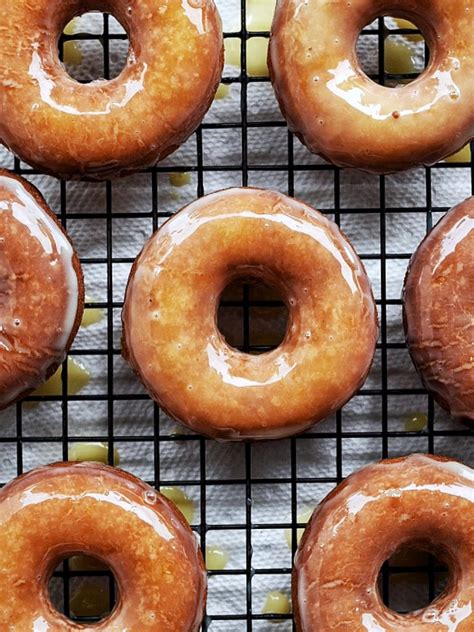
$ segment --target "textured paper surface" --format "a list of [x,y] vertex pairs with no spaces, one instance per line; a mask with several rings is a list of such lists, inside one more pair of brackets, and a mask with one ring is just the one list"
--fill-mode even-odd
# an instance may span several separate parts
[[[107,370],[108,323],[106,316],[101,322],[79,332],[73,350],[85,352],[79,359],[91,374],[90,384],[80,393],[102,395],[104,401],[68,402],[69,436],[107,436],[109,411],[106,398],[109,388],[124,398],[113,402],[114,436],[148,436],[145,442],[117,441],[123,468],[151,482],[157,466],[161,482],[180,485],[196,503],[195,522],[200,524],[200,485],[185,485],[179,481],[246,479],[245,446],[236,444],[224,445],[209,441],[162,441],[159,446],[159,464],[155,464],[153,404],[147,399],[133,401],[125,395],[145,392],[118,353],[114,357],[112,375]],[[426,233],[426,192],[430,187],[433,207],[448,208],[471,194],[470,169],[415,170],[385,178],[385,205],[401,211],[380,216],[380,178],[345,170],[340,175],[341,227],[364,260],[377,299],[382,299],[380,251],[383,231],[387,256],[402,253],[404,257],[386,259],[386,299],[399,299],[408,259]],[[107,251],[106,184],[75,182],[65,184],[67,228],[84,263],[87,293],[100,302],[107,302]],[[111,247],[114,260],[111,293],[114,302],[121,303],[131,262],[152,232],[152,175],[140,174],[112,183]],[[207,536],[208,545],[220,545],[230,553],[229,569],[246,570],[246,532],[232,527],[246,523],[246,489],[244,484],[222,485],[217,482],[206,487],[206,522],[212,527]],[[248,128],[248,165],[280,165],[279,171],[249,170],[249,184],[288,191],[288,139],[285,127]],[[242,184],[241,158],[242,136],[240,128],[202,130],[204,167],[227,165],[237,167],[231,172],[204,171],[205,193]],[[254,483],[251,487],[252,524],[291,523],[291,484]],[[336,478],[337,440],[332,437],[296,441],[297,476],[308,478]],[[252,568],[291,568],[291,557],[283,529],[254,528],[252,532]],[[290,440],[250,446],[252,479],[291,478]],[[210,577],[208,614],[241,614],[246,612],[246,575]],[[334,210],[334,171],[295,170],[295,196],[331,215]],[[356,396],[342,411],[342,431],[350,433],[381,432],[382,396]],[[62,434],[62,412],[60,402],[23,407],[22,436],[53,437]],[[382,456],[382,438],[342,438],[342,476]],[[0,445],[0,479],[2,483],[17,475],[16,407],[0,414],[0,436],[13,439]],[[250,122],[282,121],[270,83],[249,83],[247,115]],[[158,173],[158,210],[160,214],[174,212],[197,196],[197,174],[193,173],[189,184],[181,188],[171,187],[168,173]],[[421,387],[405,348],[387,350],[389,389]],[[426,395],[388,396],[388,430],[405,430],[405,420],[414,413],[427,410]],[[62,459],[62,443],[45,441],[23,443],[23,470]],[[240,123],[240,84],[233,84],[227,98],[214,102],[205,123]],[[256,574],[252,583],[253,612],[260,613],[268,590],[290,591],[289,574]],[[434,437],[435,452],[455,456],[474,466],[474,444],[454,437]],[[428,450],[428,437],[415,434],[411,437],[388,437],[389,456]],[[298,509],[317,504],[330,490],[334,483],[315,483],[297,485]],[[55,178],[34,175],[27,178],[39,188],[55,212],[61,211],[61,186]],[[161,166],[192,168],[198,164],[195,135]],[[387,342],[403,343],[400,305],[387,305]],[[227,32],[240,22],[239,0],[218,1]],[[101,66],[102,50],[98,42],[81,45],[88,62],[82,70],[84,77]],[[295,138],[294,165],[324,164],[323,160],[312,155]],[[381,353],[379,349],[365,389],[381,389]],[[435,430],[454,429],[459,427],[436,406]],[[79,31],[101,32],[101,17],[83,17]],[[242,621],[212,622],[212,631],[242,630],[246,624]],[[290,621],[274,626],[267,621],[254,621],[253,630],[291,630]],[[112,67],[119,66],[120,55],[126,53],[127,43],[114,41],[111,50]],[[120,349],[120,307],[113,309],[114,350]],[[158,432],[164,437],[176,431],[177,425],[160,414]],[[317,433],[336,433],[336,419],[328,419],[313,430]],[[13,168],[13,156],[0,149],[0,167]],[[409,588],[408,597],[423,594],[424,585]],[[215,524],[227,525],[226,530],[212,531]],[[226,76],[236,76],[236,70],[227,66]],[[101,349],[102,355],[87,354],[91,348]],[[201,470],[201,454],[205,454],[205,471]],[[124,219],[122,213],[141,215]],[[103,263],[86,263],[97,258]],[[434,222],[442,215],[433,214]]]

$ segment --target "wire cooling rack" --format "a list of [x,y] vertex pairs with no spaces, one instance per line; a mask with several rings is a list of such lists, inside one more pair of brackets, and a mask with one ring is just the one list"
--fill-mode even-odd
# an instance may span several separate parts
[[[103,333],[97,340],[93,335],[71,350],[70,356],[101,368],[103,390],[68,393],[68,363],[63,366],[61,396],[33,397],[1,415],[0,456],[2,483],[36,465],[67,458],[69,446],[78,441],[107,441],[110,461],[117,445],[125,456],[129,450],[149,466],[135,471],[154,486],[176,485],[186,489],[197,505],[193,525],[205,552],[207,543],[223,541],[234,553],[226,570],[209,572],[209,600],[202,630],[294,630],[291,615],[261,614],[264,597],[271,588],[290,593],[291,558],[295,551],[299,511],[310,502],[313,506],[355,468],[377,459],[418,451],[447,453],[472,463],[472,431],[451,422],[434,404],[413,374],[399,326],[394,334],[392,320],[400,324],[401,301],[391,284],[393,274],[402,277],[410,255],[425,233],[452,202],[446,189],[454,189],[452,203],[460,201],[474,190],[473,163],[450,162],[394,177],[355,175],[309,156],[275,112],[253,115],[254,96],[271,91],[268,78],[246,76],[247,49],[250,37],[269,37],[269,32],[248,32],[245,0],[234,0],[231,12],[237,23],[224,22],[225,38],[240,38],[241,72],[227,69],[222,83],[233,87],[235,107],[230,118],[209,115],[189,143],[194,149],[192,161],[178,153],[172,164],[164,163],[129,180],[131,189],[147,197],[143,208],[117,211],[115,199],[124,192],[124,181],[93,185],[48,181],[48,191],[63,224],[71,233],[80,225],[86,241],[100,225],[102,250],[81,257],[86,279],[100,277],[103,293],[85,307],[105,310]],[[122,364],[118,334],[123,286],[116,287],[117,269],[129,268],[136,253],[117,248],[117,230],[138,231],[139,243],[185,202],[212,191],[224,176],[228,185],[261,184],[301,197],[335,219],[352,238],[374,281],[381,328],[373,371],[366,385],[341,412],[303,435],[271,444],[220,445],[191,433],[180,434],[140,388],[128,391],[121,388]],[[427,605],[442,588],[445,572],[433,558],[418,559],[384,565],[381,576],[381,590],[386,604],[401,610]],[[221,305],[221,320],[228,309],[230,336],[243,352],[263,352],[273,347],[255,333],[255,320],[265,311],[264,327],[273,328],[267,310],[277,310],[276,329],[281,326],[282,304],[275,297],[245,284],[227,295]],[[388,85],[413,78],[411,74],[395,76],[384,73],[386,25],[381,17],[362,31],[359,48],[366,50],[367,72],[379,83]],[[100,571],[72,571],[66,561],[54,574],[58,608],[79,623],[93,623],[98,617],[72,615],[70,603],[77,582],[88,576],[105,578],[111,608],[116,598],[112,574]],[[111,77],[111,60],[117,45],[126,45],[126,33],[113,27],[111,17],[104,13],[100,31],[62,36],[60,49],[71,39],[100,46],[104,78]],[[191,173],[190,198],[177,201],[165,186],[170,173]],[[80,431],[74,421],[78,408],[101,416],[102,423]],[[404,415],[419,412],[427,414],[426,428],[413,432],[403,424]],[[234,139],[235,153],[230,161],[220,159],[217,149],[222,133]],[[15,158],[11,168],[33,181],[41,175]],[[257,131],[270,144],[278,137],[278,152],[269,146],[263,153],[251,141]],[[147,425],[122,424],[122,404],[128,416],[147,414]],[[403,204],[394,192],[395,187],[416,190]],[[363,202],[347,202],[350,187],[358,187]],[[292,551],[286,549],[284,530],[292,531]],[[407,29],[390,30],[394,36],[413,34]],[[302,175],[309,184],[303,192],[298,185]],[[398,233],[405,220],[410,236]],[[408,577],[401,591],[395,580]],[[178,470],[169,463],[179,453]],[[222,12],[229,16],[229,7],[219,3]],[[395,366],[401,380],[392,381]],[[409,605],[411,591],[419,601]],[[124,459],[123,468],[134,470]],[[352,227],[359,225],[361,231],[352,233]],[[214,133],[214,145],[207,140]]]

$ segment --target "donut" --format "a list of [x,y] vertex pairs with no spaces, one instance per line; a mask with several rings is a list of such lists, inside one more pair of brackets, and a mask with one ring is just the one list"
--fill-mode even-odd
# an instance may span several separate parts
[[[2,0],[0,8],[0,26],[2,37],[0,52],[0,139],[9,149],[35,168],[62,178],[108,179],[152,166],[177,148],[195,131],[209,107],[219,83],[223,65],[223,40],[220,18],[212,0],[38,0],[34,2]],[[130,44],[127,62],[121,74],[113,80],[81,84],[70,77],[59,59],[57,42],[65,26],[73,17],[92,10],[112,13],[129,33]]]
[[[293,574],[293,606],[298,632],[398,632],[405,630],[412,632],[472,632],[474,626],[474,471],[461,463],[445,458],[426,455],[412,455],[408,457],[383,461],[366,467],[349,477],[324,500],[314,513],[306,529],[296,555]],[[450,580],[444,593],[423,610],[401,615],[383,604],[376,580],[382,566],[403,544],[410,544],[435,554],[450,569]]]
[[[134,264],[127,287],[123,315],[123,353],[151,395],[170,416],[202,434],[224,440],[279,438],[301,432],[340,408],[364,382],[371,365],[378,333],[376,309],[366,272],[356,253],[335,224],[310,207],[276,192],[250,188],[235,188],[209,195],[191,204],[172,217],[148,242]],[[215,323],[220,295],[229,284],[239,278],[259,279],[279,291],[289,311],[287,332],[282,343],[276,350],[259,355],[245,354],[228,345]]]
[[[61,463],[37,469],[16,479],[0,491],[0,529],[3,537],[0,555],[0,588],[3,592],[0,613],[0,630],[71,632],[80,629],[104,631],[197,632],[202,619],[206,593],[206,574],[197,541],[181,513],[165,498],[152,488],[130,474],[104,465],[88,463]],[[90,555],[107,564],[113,572],[118,586],[118,602],[110,615],[94,626],[79,626],[55,610],[48,598],[47,583],[60,560],[79,553]]]
[[423,241],[411,259],[404,284],[404,322],[407,344],[412,358],[426,388],[441,406],[457,418],[474,424],[474,196],[448,212]]
[[[431,165],[461,149],[474,136],[474,112],[472,105],[474,98],[474,40],[472,36],[472,14],[474,7],[472,0],[279,0],[275,13],[269,48],[270,75],[281,110],[290,128],[310,150],[341,167],[354,167],[374,173],[390,173],[422,165]],[[421,30],[430,49],[430,62],[426,70],[412,83],[394,88],[379,85],[370,79],[361,68],[356,51],[356,43],[361,30],[376,18],[385,15],[393,15],[414,21]]]
[[64,360],[80,325],[84,304],[83,276],[79,260],[67,235],[37,189],[20,177],[0,168],[0,409],[5,408],[45,382]]

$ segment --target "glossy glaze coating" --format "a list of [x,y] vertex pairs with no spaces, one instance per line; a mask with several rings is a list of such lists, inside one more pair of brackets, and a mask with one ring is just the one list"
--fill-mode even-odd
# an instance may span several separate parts
[[[132,475],[104,465],[85,463],[80,464],[62,463],[37,469],[15,480],[0,491],[0,532],[3,538],[0,553],[0,589],[2,593],[2,607],[0,611],[0,630],[7,632],[69,632],[75,630],[98,632],[196,632],[202,619],[206,590],[206,576],[197,540],[182,516],[166,498]],[[54,609],[48,599],[47,586],[49,578],[60,560],[78,553],[90,554],[108,564],[113,571],[118,585],[118,602],[111,615],[98,624],[88,626],[75,624]]]
[[[149,241],[135,263],[129,280],[123,314],[124,330],[124,354],[141,378],[153,398],[170,414],[196,431],[221,439],[265,439],[286,436],[302,431],[341,407],[364,382],[372,361],[378,330],[375,304],[363,265],[337,226],[312,208],[276,192],[248,188],[222,191],[197,200],[169,220]],[[288,331],[282,345],[274,351],[256,356],[242,353],[228,346],[215,323],[220,294],[233,279],[256,276],[279,290],[289,309]]]
[[[291,127],[310,150],[343,167],[355,167],[377,173],[387,173],[436,162],[462,148],[474,135],[474,42],[472,35],[474,0],[279,0],[272,28],[269,56],[272,81],[283,113]],[[431,61],[426,71],[410,85],[394,88],[383,87],[369,79],[360,66],[356,51],[356,42],[361,30],[375,18],[385,14],[413,20],[423,32],[431,50]]]
[[406,277],[404,291],[404,321],[407,344],[414,363],[425,385],[441,406],[454,416],[474,423],[474,196],[450,210],[423,241],[411,260]]
[[[314,513],[296,555],[293,576],[293,605],[298,632],[471,632],[474,628],[474,471],[456,461],[425,455],[413,455],[405,458],[384,461],[368,466],[351,476],[327,497]],[[377,578],[383,563],[403,544],[408,542],[431,551],[450,568],[450,580],[446,591],[425,609],[405,615],[396,613],[385,606],[377,588]]]
[[4,408],[44,382],[63,361],[79,327],[83,311],[84,299],[83,278],[79,260],[65,232],[39,192],[25,180],[6,171],[0,169],[0,409]]
[[[212,0],[41,0],[34,1],[3,0],[0,4],[0,30],[2,37],[0,52],[0,140],[26,162],[46,172],[66,178],[86,177],[92,179],[103,179],[120,175],[153,165],[178,147],[198,126],[211,103],[221,75],[223,60],[223,43],[220,19]],[[130,45],[127,63],[121,74],[111,81],[102,80],[82,85],[70,77],[58,57],[57,42],[63,28],[71,18],[91,10],[111,12],[129,32]]]

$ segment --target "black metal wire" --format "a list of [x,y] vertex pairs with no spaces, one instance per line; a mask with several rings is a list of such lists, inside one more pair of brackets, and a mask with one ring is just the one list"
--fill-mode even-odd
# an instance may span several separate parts
[[[106,223],[106,257],[82,258],[83,267],[100,263],[106,265],[107,301],[92,306],[107,309],[107,348],[94,348],[71,351],[70,356],[105,356],[107,360],[107,392],[103,395],[68,395],[67,361],[62,374],[63,395],[54,397],[29,397],[30,401],[62,401],[62,421],[61,434],[47,437],[23,435],[22,403],[16,405],[15,436],[0,438],[0,445],[16,444],[17,471],[20,475],[24,470],[23,446],[37,443],[61,443],[63,459],[67,459],[69,443],[76,441],[105,441],[109,448],[109,463],[113,463],[114,445],[118,442],[154,442],[154,480],[147,481],[158,488],[164,485],[184,485],[199,488],[200,512],[195,528],[201,539],[203,554],[206,549],[206,539],[209,532],[230,529],[227,524],[208,524],[206,498],[211,485],[245,486],[245,522],[231,525],[232,530],[245,532],[246,550],[245,568],[211,572],[211,576],[244,576],[246,583],[246,600],[241,614],[206,614],[202,630],[207,631],[214,621],[235,622],[235,629],[252,631],[255,621],[291,618],[279,615],[263,615],[256,611],[253,600],[253,579],[260,575],[290,575],[290,567],[254,569],[252,563],[252,538],[256,529],[291,529],[293,555],[296,547],[297,524],[298,484],[337,484],[343,479],[343,441],[349,439],[380,439],[382,457],[389,455],[389,438],[426,437],[429,451],[435,453],[435,437],[473,437],[472,431],[460,427],[456,430],[436,430],[434,423],[434,403],[427,396],[428,427],[419,433],[389,430],[388,397],[414,394],[427,395],[422,388],[390,388],[388,380],[388,350],[405,348],[404,343],[392,343],[387,340],[387,307],[401,304],[400,300],[387,298],[387,262],[391,260],[407,260],[411,254],[406,252],[388,253],[386,245],[386,217],[391,213],[426,213],[426,230],[432,226],[433,213],[448,210],[433,206],[431,174],[438,169],[471,169],[471,183],[474,192],[474,164],[444,163],[426,169],[426,194],[425,207],[395,208],[387,197],[384,176],[379,177],[379,208],[341,208],[341,169],[328,164],[305,165],[294,161],[294,136],[288,132],[288,160],[279,164],[248,165],[248,130],[255,128],[285,127],[285,122],[271,120],[259,122],[249,121],[247,117],[248,86],[253,83],[268,82],[267,78],[246,76],[247,41],[252,36],[269,36],[268,32],[250,33],[246,27],[246,0],[240,0],[241,12],[240,32],[225,33],[225,37],[239,37],[241,42],[241,73],[236,77],[223,77],[224,84],[241,84],[240,121],[231,123],[204,123],[196,133],[197,164],[168,167],[159,166],[144,170],[151,178],[151,212],[133,213],[114,213],[113,218],[151,218],[154,231],[158,226],[159,219],[171,215],[161,209],[158,174],[173,172],[191,172],[197,175],[197,197],[205,194],[204,176],[210,172],[241,172],[244,187],[249,181],[249,174],[260,171],[287,173],[287,194],[294,195],[295,174],[304,171],[333,173],[334,182],[334,206],[321,211],[334,214],[336,223],[340,224],[345,213],[377,213],[380,218],[380,254],[361,253],[362,259],[379,261],[381,272],[381,297],[377,302],[380,311],[381,335],[377,349],[381,355],[381,388],[362,388],[356,397],[381,397],[381,431],[343,431],[342,412],[337,413],[334,431],[312,431],[290,440],[290,477],[265,478],[252,476],[252,444],[245,444],[245,477],[233,479],[206,479],[206,440],[195,435],[165,436],[160,434],[160,409],[155,405],[153,419],[153,433],[139,436],[118,434],[114,428],[114,403],[118,401],[148,399],[145,395],[116,393],[114,389],[114,359],[121,351],[113,345],[113,312],[123,305],[113,299],[113,266],[119,263],[132,263],[132,258],[115,257],[112,231],[113,183],[106,182],[106,212],[80,213],[68,211],[66,183],[61,181],[59,215],[64,227],[70,219],[104,219]],[[291,494],[291,522],[254,523],[252,512],[254,485],[290,484]],[[171,442],[199,443],[199,467],[194,477],[186,480],[165,480],[160,473],[160,444]],[[203,129],[241,129],[242,152],[240,164],[229,166],[203,164]],[[334,439],[336,447],[336,475],[329,477],[298,476],[297,448],[303,441]],[[68,403],[78,402],[107,401],[108,420],[107,433],[102,436],[76,436],[69,433]],[[222,308],[241,307],[243,316],[243,352],[265,352],[272,347],[252,345],[250,337],[252,307],[260,306],[280,308],[279,301],[261,301],[252,299],[248,286],[244,284],[242,301],[231,300],[222,302]],[[430,600],[435,596],[435,577],[445,570],[431,558],[425,566],[403,567],[385,563],[382,574],[382,591],[385,602],[390,605],[390,579],[392,575],[404,573],[426,573]],[[93,617],[73,617],[70,613],[70,580],[76,577],[109,576],[110,604],[112,608],[115,598],[114,580],[111,572],[93,571],[85,572],[71,571],[66,560],[53,576],[63,580],[63,610],[75,621],[86,623],[99,620]],[[102,34],[94,35],[85,33],[63,36],[60,43],[61,56],[64,42],[75,40],[98,40],[103,46],[104,77],[110,77],[110,41],[127,39],[125,35],[110,33],[109,16],[105,13]],[[379,53],[379,72],[373,78],[383,85],[387,79],[411,79],[412,75],[388,77],[385,72],[384,39],[387,33],[382,18],[377,21],[377,28],[368,27],[362,31],[362,37],[378,37]],[[27,176],[39,173],[14,159],[15,173]],[[390,34],[414,34],[410,29],[395,29]]]

